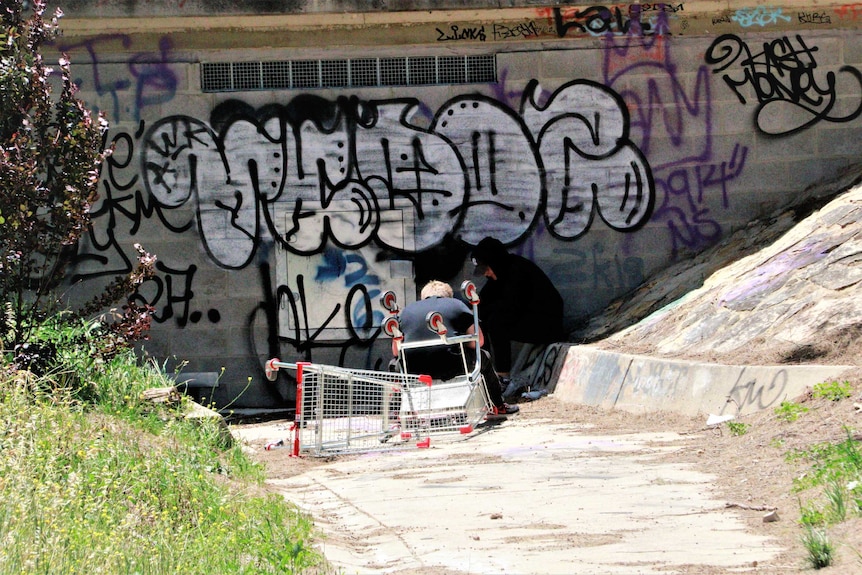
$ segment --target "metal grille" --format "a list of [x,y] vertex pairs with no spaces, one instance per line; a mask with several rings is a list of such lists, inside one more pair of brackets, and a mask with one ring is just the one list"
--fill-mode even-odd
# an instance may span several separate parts
[[262,77],[264,89],[286,89],[291,87],[291,68],[289,60],[288,62],[266,62],[262,63]]
[[436,56],[381,58],[365,58],[334,60],[304,60],[257,62],[214,62],[201,64],[201,85],[204,92],[250,91],[257,90],[330,88],[423,85],[442,85],[472,83],[493,83],[497,81],[495,55],[479,55],[475,56]]
[[461,57],[451,56],[446,56],[438,59],[439,84],[460,84],[466,82],[466,59]]
[[253,62],[240,62],[234,64],[233,72],[234,84],[237,90],[249,90],[254,88],[261,84],[261,66]]
[[386,58],[379,61],[381,75],[381,84],[385,86],[407,85],[407,58]]
[[436,58],[432,57],[410,59],[408,71],[408,83],[411,85],[429,85],[437,83],[436,64]]
[[378,59],[357,59],[350,61],[350,72],[351,86],[358,87],[371,86],[375,86],[379,85],[380,81],[378,73]]
[[321,62],[321,81],[322,85],[333,87],[345,87],[349,85],[349,71],[348,67],[349,61],[345,60],[325,60]]
[[486,58],[482,56],[467,56],[465,65],[467,78],[466,83],[477,83],[488,82],[484,79],[492,75],[496,80],[496,64],[494,59],[490,61]]
[[233,89],[232,78],[232,65],[229,63],[214,63],[202,65],[202,76],[201,81],[206,91],[214,92],[229,91]]
[[292,87],[301,88],[312,88],[320,86],[319,61],[296,61],[292,63]]

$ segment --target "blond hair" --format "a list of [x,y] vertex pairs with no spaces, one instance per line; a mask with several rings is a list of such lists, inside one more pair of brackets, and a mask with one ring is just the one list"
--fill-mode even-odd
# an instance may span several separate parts
[[420,295],[420,299],[426,299],[432,297],[453,298],[453,291],[450,285],[444,282],[437,280],[430,280],[422,289]]

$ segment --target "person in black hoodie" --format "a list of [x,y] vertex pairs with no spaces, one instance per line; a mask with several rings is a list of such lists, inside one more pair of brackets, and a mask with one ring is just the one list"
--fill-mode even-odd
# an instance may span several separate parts
[[482,327],[490,343],[496,369],[504,384],[508,381],[512,362],[511,341],[530,343],[550,343],[564,340],[565,336],[562,322],[563,314],[563,300],[556,288],[547,276],[536,264],[525,258],[508,252],[500,241],[487,236],[477,244],[472,253],[476,273],[488,278],[480,293],[479,313]]

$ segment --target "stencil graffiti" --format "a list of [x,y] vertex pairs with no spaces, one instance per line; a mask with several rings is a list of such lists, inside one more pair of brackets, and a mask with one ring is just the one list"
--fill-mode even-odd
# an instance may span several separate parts
[[[854,67],[846,65],[839,69],[840,77],[830,70],[820,79],[815,73],[817,63],[815,57],[818,48],[808,46],[801,36],[795,36],[795,40],[785,37],[762,43],[763,51],[756,53],[738,36],[726,33],[715,40],[706,53],[706,62],[714,67],[714,74],[723,73],[722,78],[742,104],[747,104],[747,89],[755,94],[758,104],[754,122],[760,131],[769,135],[790,135],[803,130],[820,121],[847,122],[854,120],[862,113],[862,74]],[[854,98],[849,98],[851,109],[844,111],[838,106],[839,80],[847,83],[841,87],[841,94],[856,94]]]

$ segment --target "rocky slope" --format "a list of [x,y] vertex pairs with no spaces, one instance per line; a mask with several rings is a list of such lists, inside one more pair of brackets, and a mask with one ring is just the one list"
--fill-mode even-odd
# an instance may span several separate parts
[[589,320],[588,325],[572,333],[572,341],[587,342],[629,352],[730,363],[770,364],[808,362],[856,365],[862,353],[859,337],[862,325],[862,166],[856,166],[835,178],[803,192],[794,204],[765,220],[752,222],[709,250],[669,268]]

